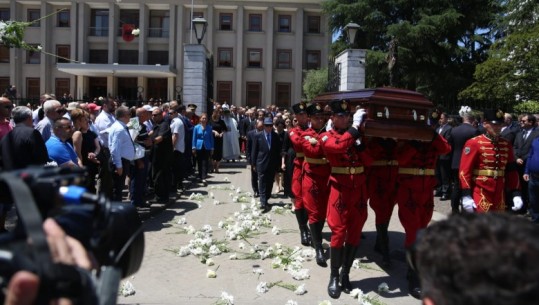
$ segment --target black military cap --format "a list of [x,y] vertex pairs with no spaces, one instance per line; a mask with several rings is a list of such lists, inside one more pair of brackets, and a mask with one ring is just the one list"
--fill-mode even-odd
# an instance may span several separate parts
[[196,110],[197,106],[196,104],[188,104],[188,108],[194,110]]
[[500,109],[485,109],[484,111],[484,115],[483,119],[488,122],[492,124],[502,124],[504,121],[504,111]]
[[324,107],[319,103],[315,103],[310,105],[307,107],[307,114],[310,116],[317,115],[315,114],[320,114],[324,113]]
[[295,114],[307,113],[307,104],[304,102],[299,102],[301,103],[294,104],[292,107],[293,110]]
[[334,115],[342,114],[347,115],[345,114],[350,114],[351,109],[350,111],[351,104],[350,106],[350,101],[346,99],[341,99],[343,100],[334,100],[330,102],[330,106],[332,111]]

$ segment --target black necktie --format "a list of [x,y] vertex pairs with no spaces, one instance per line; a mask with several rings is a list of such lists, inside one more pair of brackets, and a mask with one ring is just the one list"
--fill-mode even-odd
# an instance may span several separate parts
[[266,137],[268,144],[269,147],[271,147],[271,138],[269,133],[266,133]]

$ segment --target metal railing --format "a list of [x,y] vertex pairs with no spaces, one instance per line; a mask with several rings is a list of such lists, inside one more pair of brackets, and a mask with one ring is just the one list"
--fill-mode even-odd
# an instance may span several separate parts
[[105,37],[109,35],[109,28],[107,27],[90,27],[89,30],[89,36]]

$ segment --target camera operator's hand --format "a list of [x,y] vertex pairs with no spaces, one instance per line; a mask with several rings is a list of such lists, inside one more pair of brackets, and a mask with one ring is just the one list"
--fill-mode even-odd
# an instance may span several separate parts
[[[43,228],[50,248],[52,260],[56,263],[61,263],[69,265],[74,265],[89,270],[91,269],[92,265],[87,252],[79,241],[66,235],[60,226],[53,219],[48,219],[44,221]],[[6,299],[4,305],[27,305],[34,304],[36,300],[39,288],[39,280],[38,276],[27,271],[19,271],[11,278],[6,295]],[[66,305],[72,303],[67,299],[59,299],[57,304]]]
[[116,169],[115,171],[118,176],[122,176],[123,172],[123,168],[116,168]]

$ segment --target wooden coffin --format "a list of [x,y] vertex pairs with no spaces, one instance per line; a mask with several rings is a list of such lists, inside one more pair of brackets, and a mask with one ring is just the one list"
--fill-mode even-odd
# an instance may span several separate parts
[[[433,137],[433,129],[428,124],[429,112],[433,107],[433,103],[427,99],[424,95],[414,91],[384,87],[385,88],[364,89],[353,91],[324,93],[316,97],[312,102],[328,103],[334,100],[348,99],[353,106],[359,106],[367,110],[367,120],[365,124],[365,135],[372,137],[384,137],[411,140],[430,141]],[[354,107],[352,111],[356,111]]]

